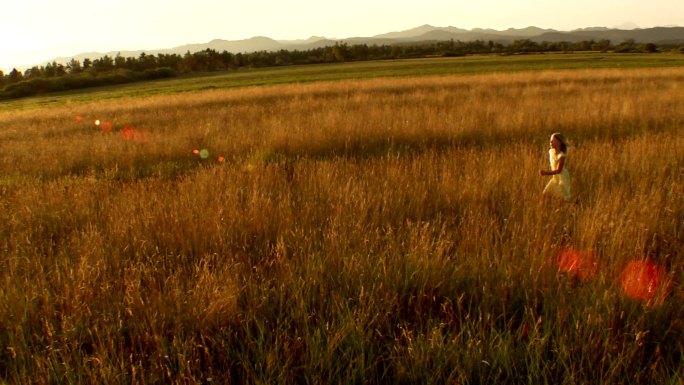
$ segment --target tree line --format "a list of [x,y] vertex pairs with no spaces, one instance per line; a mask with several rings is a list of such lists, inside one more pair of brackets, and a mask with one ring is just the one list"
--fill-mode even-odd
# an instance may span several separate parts
[[74,59],[65,64],[53,62],[42,66],[35,66],[21,73],[16,68],[6,75],[0,70],[0,100],[24,97],[45,93],[173,77],[182,74],[254,68],[357,61],[388,60],[441,56],[447,57],[474,54],[514,54],[556,52],[594,51],[623,53],[638,52],[654,53],[664,50],[677,50],[684,53],[684,46],[659,47],[652,43],[638,44],[632,39],[614,45],[608,40],[575,42],[537,42],[527,39],[514,41],[506,45],[497,42],[477,40],[468,42],[452,40],[447,41],[412,43],[386,45],[350,44],[339,42],[333,45],[305,50],[260,51],[248,53],[234,53],[209,49],[193,53],[148,55],[142,52],[138,57],[124,57],[118,54],[113,58],[107,55],[93,60],[86,58],[82,62]]

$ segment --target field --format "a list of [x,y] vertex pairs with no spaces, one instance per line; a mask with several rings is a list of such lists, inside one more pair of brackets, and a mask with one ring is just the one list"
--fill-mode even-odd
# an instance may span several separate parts
[[[253,80],[276,72],[282,81],[241,82],[230,76],[187,79],[25,100],[0,105],[0,353],[0,381],[10,383],[448,383],[611,384],[644,383],[681,384],[684,380],[684,181],[684,67],[680,59],[614,68],[594,68],[592,58],[568,67],[562,55],[540,67],[511,66],[504,57],[496,69],[449,70],[471,58],[411,61],[411,69],[392,75],[398,64],[373,64],[376,77],[330,66],[337,77],[308,79],[302,72],[327,73],[314,67],[241,74]],[[541,197],[547,179],[538,172],[548,168],[548,135],[560,130],[570,141],[568,168],[574,180],[571,204]],[[624,270],[641,261],[649,265],[637,274]]]

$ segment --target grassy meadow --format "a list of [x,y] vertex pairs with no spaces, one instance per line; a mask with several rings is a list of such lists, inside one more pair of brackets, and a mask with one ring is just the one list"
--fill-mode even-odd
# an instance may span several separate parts
[[[29,99],[0,109],[0,383],[253,383],[596,384],[658,383],[678,385],[684,381],[684,178],[684,67],[663,68],[546,70],[337,80],[82,99],[55,95],[58,102],[32,105]],[[571,204],[543,198],[549,133],[560,131],[571,141],[568,164],[575,198]],[[630,261],[652,260],[661,272],[648,301],[633,300],[622,291],[622,270]],[[595,257],[592,273],[579,277],[559,267],[557,253],[572,248]]]

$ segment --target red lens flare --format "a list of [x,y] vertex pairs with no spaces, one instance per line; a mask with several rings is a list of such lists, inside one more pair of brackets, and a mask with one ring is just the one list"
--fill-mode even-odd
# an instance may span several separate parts
[[125,140],[133,140],[136,132],[134,128],[130,126],[126,126],[122,128],[120,133],[122,138]]
[[99,126],[100,126],[102,132],[108,133],[112,131],[112,123],[108,121],[104,121],[102,122],[101,122]]
[[625,295],[629,298],[649,304],[653,304],[654,299],[663,285],[664,269],[648,259],[632,261],[627,264],[620,275],[620,284]]
[[598,271],[598,263],[595,254],[589,250],[580,251],[569,247],[560,250],[556,258],[559,271],[579,280],[585,282],[593,278]]
[[129,125],[122,127],[120,134],[123,140],[130,141],[140,142],[142,143],[147,142],[147,135],[146,133],[135,128]]
[[218,161],[219,163],[223,163],[225,162],[225,158],[223,156],[219,155],[218,157]]
[[83,121],[83,117],[80,115],[76,115],[75,119],[76,119],[77,122],[81,122]]
[[195,149],[191,152],[194,153],[192,154],[199,155],[200,152],[199,149]]

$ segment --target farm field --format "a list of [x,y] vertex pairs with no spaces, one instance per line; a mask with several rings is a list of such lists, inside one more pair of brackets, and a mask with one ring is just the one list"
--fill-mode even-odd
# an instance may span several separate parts
[[[545,56],[543,66],[510,63],[531,58],[502,58],[486,72],[482,64],[468,66],[466,58],[369,64],[353,73],[337,67],[263,71],[242,83],[227,74],[0,103],[0,381],[10,383],[375,383],[681,384],[684,379],[684,179],[684,64],[678,56],[615,56],[608,60],[638,63],[609,69],[568,63],[573,56],[558,55],[558,63]],[[571,204],[543,198],[549,134],[560,131],[570,140],[568,168],[572,177],[574,198]]]
[[0,103],[0,110],[7,109],[31,108],[91,101],[99,101],[127,97],[145,97],[157,95],[231,88],[353,79],[370,79],[384,77],[405,77],[435,75],[469,75],[473,74],[563,69],[634,68],[663,68],[684,66],[684,54],[631,54],[585,53],[583,54],[540,54],[504,56],[492,55],[471,56],[451,58],[429,58],[405,60],[351,62],[340,64],[330,64],[276,67],[186,75],[177,78],[115,86],[71,91],[7,103]]

